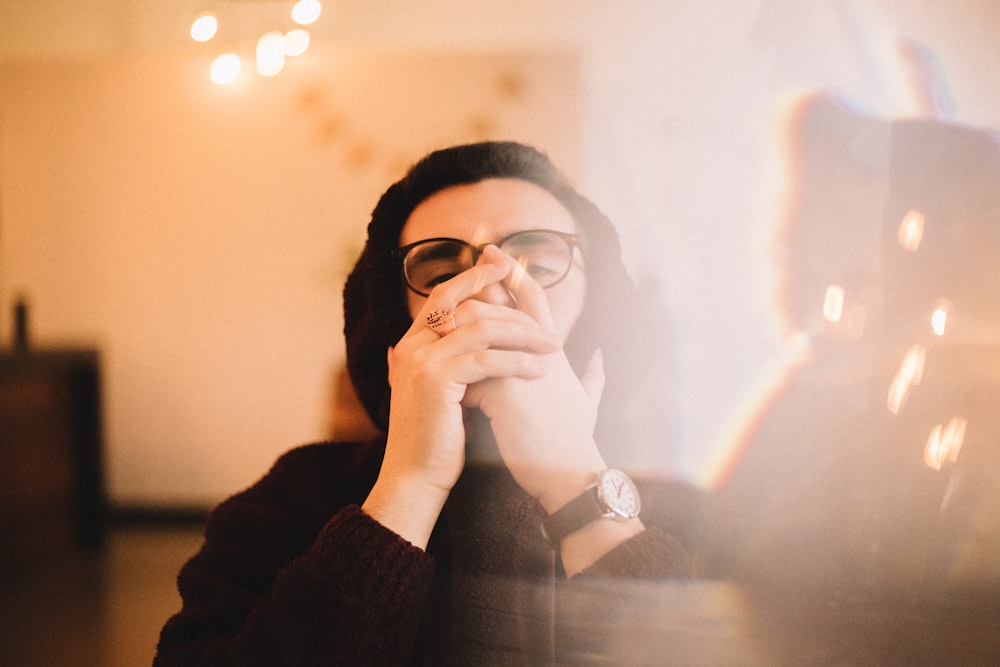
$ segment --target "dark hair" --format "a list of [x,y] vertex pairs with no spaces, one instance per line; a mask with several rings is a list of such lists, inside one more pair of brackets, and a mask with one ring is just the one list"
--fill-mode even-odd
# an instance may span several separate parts
[[359,397],[374,422],[381,428],[387,428],[390,393],[386,357],[387,348],[397,342],[411,325],[405,288],[397,261],[390,254],[398,247],[401,229],[416,206],[433,194],[454,185],[474,183],[493,178],[513,178],[535,183],[553,195],[574,216],[586,258],[587,294],[582,314],[566,344],[566,353],[578,374],[585,367],[595,349],[601,348],[605,356],[606,395],[635,364],[621,364],[617,369],[611,360],[624,345],[620,338],[623,323],[635,323],[635,291],[621,258],[619,238],[610,221],[594,204],[577,192],[543,152],[515,142],[486,142],[448,148],[432,152],[412,167],[406,176],[386,191],[372,213],[367,243],[345,286],[344,300],[348,371]]

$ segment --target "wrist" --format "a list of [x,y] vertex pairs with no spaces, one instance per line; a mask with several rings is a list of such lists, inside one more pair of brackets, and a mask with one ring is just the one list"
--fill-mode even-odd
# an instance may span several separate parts
[[535,497],[549,516],[557,511],[578,496],[582,491],[595,483],[601,473],[608,468],[595,443],[591,440],[592,446],[585,448],[583,454],[574,454],[566,456],[559,466],[553,466],[543,475],[544,483],[541,492]]
[[605,469],[592,477],[590,483],[578,494],[549,515],[543,522],[542,527],[544,534],[554,546],[558,546],[564,538],[591,523],[609,519],[619,522],[623,522],[637,518],[641,507],[641,502],[638,489],[631,479],[622,471],[613,469]]
[[569,534],[562,539],[559,546],[559,554],[566,576],[571,577],[594,565],[598,560],[617,547],[643,532],[646,528],[638,517],[621,522],[617,521],[594,521]]
[[607,467],[602,464],[597,464],[575,471],[568,471],[557,476],[553,476],[552,480],[538,497],[539,502],[547,514],[551,515],[569,503],[584,490],[593,484],[602,470]]
[[426,549],[427,543],[448,495],[448,491],[414,480],[386,479],[380,476],[361,507],[367,515],[420,549]]

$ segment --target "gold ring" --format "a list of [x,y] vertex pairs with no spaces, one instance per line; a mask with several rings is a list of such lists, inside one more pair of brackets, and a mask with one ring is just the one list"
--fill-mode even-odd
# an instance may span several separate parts
[[427,326],[440,336],[444,336],[456,330],[457,326],[455,319],[455,310],[433,310],[427,315],[426,322]]

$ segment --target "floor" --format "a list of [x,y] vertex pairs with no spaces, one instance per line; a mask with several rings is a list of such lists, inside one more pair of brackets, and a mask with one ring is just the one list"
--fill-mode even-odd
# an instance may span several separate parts
[[151,663],[160,629],[168,617],[179,609],[180,600],[174,583],[180,566],[200,547],[201,529],[200,525],[157,526],[128,525],[112,527],[104,551],[96,555],[81,555],[13,581],[5,581],[0,588],[0,618],[4,619],[0,636],[0,664],[8,667],[63,665],[111,667],[134,667]]

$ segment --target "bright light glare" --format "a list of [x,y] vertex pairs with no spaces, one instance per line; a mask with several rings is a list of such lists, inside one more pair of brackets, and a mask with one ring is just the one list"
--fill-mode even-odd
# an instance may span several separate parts
[[905,215],[898,228],[898,240],[901,246],[905,249],[912,252],[916,251],[919,247],[923,239],[925,222],[925,216],[920,212],[914,209],[910,209]]
[[946,306],[939,306],[933,313],[931,319],[932,328],[935,334],[939,336],[943,336],[946,326],[948,315],[948,310]]
[[190,28],[190,34],[193,40],[200,42],[205,42],[211,40],[216,34],[218,27],[218,23],[216,17],[211,14],[203,14],[195,19]]
[[912,386],[919,384],[923,373],[926,355],[925,349],[918,344],[910,348],[905,355],[897,373],[890,384],[887,397],[887,407],[894,415],[899,413]]
[[823,306],[823,314],[825,319],[832,323],[837,323],[842,319],[845,294],[843,287],[833,284],[828,287],[825,294]]
[[217,57],[213,62],[210,69],[210,77],[213,83],[221,85],[231,84],[238,78],[241,71],[241,62],[239,56],[234,53],[227,53]]
[[292,10],[292,18],[298,25],[309,25],[315,22],[318,18],[321,12],[321,8],[319,0],[300,0],[294,6]]
[[951,419],[948,424],[939,424],[932,431],[925,446],[924,461],[927,466],[935,470],[940,470],[943,464],[956,462],[963,444],[967,428],[967,420],[956,416]]
[[270,31],[261,36],[257,43],[256,54],[256,64],[257,72],[263,76],[273,76],[279,73],[284,67],[284,37],[282,33],[277,31]]
[[301,28],[287,32],[284,36],[284,51],[285,55],[292,57],[298,56],[305,52],[309,46],[310,40],[309,33]]

